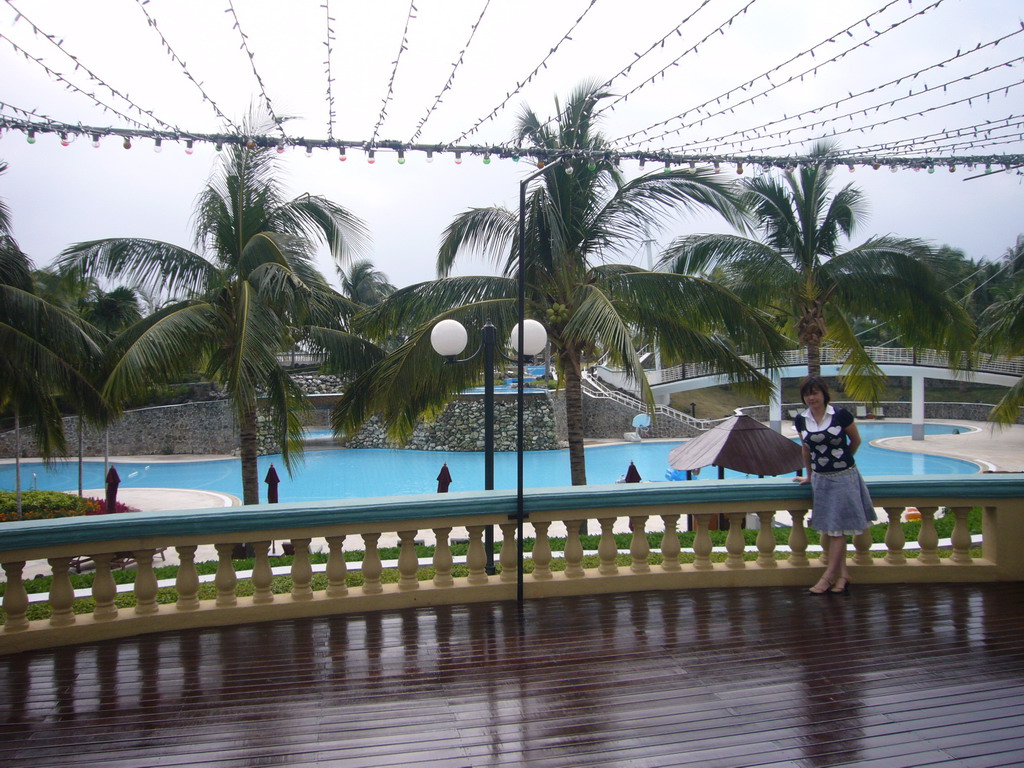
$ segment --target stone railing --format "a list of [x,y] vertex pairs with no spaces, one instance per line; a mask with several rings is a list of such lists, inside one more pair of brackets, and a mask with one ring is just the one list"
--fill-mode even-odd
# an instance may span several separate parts
[[[187,628],[403,607],[514,599],[518,588],[516,493],[495,491],[356,500],[308,505],[282,505],[46,520],[3,524],[0,559],[8,581],[2,604],[7,619],[0,637],[0,653]],[[823,563],[820,556],[810,557],[804,521],[810,502],[810,488],[775,478],[729,482],[705,481],[529,490],[523,501],[534,543],[531,572],[522,575],[525,598],[661,589],[806,585],[815,582]],[[855,536],[850,568],[854,582],[879,583],[1024,580],[1024,474],[876,479],[868,483],[874,500],[889,519],[884,558],[872,558],[870,535]],[[29,599],[22,576],[26,562],[46,559],[52,576],[49,619],[28,621]],[[83,556],[96,562],[93,614],[75,615],[69,569],[73,558]],[[179,557],[175,604],[158,604],[153,553],[173,546]],[[272,541],[291,540],[294,550],[291,593],[274,595],[268,554]],[[129,551],[137,562],[133,608],[117,608],[110,560]],[[200,579],[194,562],[197,546],[213,544],[217,550],[216,599],[199,600]],[[241,540],[253,543],[252,596],[236,597],[237,576],[232,558],[233,546]],[[378,541],[384,533],[398,533],[397,582],[383,583]],[[579,533],[581,521],[597,519],[601,532],[598,567],[586,568]],[[908,505],[918,508],[922,519],[917,558],[908,558],[900,517]],[[419,581],[415,541],[420,531],[434,532],[433,580]],[[946,507],[955,518],[950,557],[940,558],[934,518],[938,507]],[[468,529],[467,576],[454,577],[450,535],[456,526]],[[500,573],[486,574],[483,532],[488,525],[501,527]],[[618,517],[629,517],[633,527],[628,566],[619,566],[612,526]],[[310,544],[324,538],[328,553],[325,590],[313,590]],[[709,522],[721,513],[729,520],[725,562],[713,562]],[[694,562],[681,564],[678,522],[685,513],[695,521]],[[771,531],[776,510],[787,511],[792,521],[786,556],[781,558]],[[971,507],[983,507],[982,558],[973,558],[967,519]],[[363,551],[361,587],[347,586],[346,539]],[[751,513],[759,519],[756,560],[746,561],[741,522]],[[652,563],[646,530],[653,517],[665,528],[659,563]],[[564,570],[552,570],[551,528],[565,528]]]

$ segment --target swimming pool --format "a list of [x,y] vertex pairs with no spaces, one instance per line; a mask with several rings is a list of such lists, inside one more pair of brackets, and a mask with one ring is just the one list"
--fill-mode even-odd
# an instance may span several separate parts
[[[293,478],[288,476],[278,455],[261,457],[258,465],[261,481],[272,462],[282,480],[278,491],[281,501],[309,501],[436,492],[436,477],[445,462],[453,476],[452,491],[483,489],[483,453],[365,449],[308,451]],[[122,488],[140,487],[189,488],[226,493],[242,497],[239,459],[184,462],[116,462]],[[886,450],[868,444],[872,439],[909,434],[909,423],[859,424],[864,443],[856,458],[864,475],[921,475],[977,473],[980,468],[971,462],[937,456]],[[682,441],[650,441],[587,447],[587,480],[593,484],[614,483],[622,477],[633,460],[644,480],[665,480],[668,453]],[[523,458],[527,487],[570,486],[568,451],[528,451]],[[25,489],[64,490],[78,487],[76,461],[56,462],[49,471],[39,462],[22,462],[22,484]],[[516,457],[514,452],[498,452],[495,457],[495,487],[509,490],[516,487]],[[84,464],[84,487],[103,488],[103,462],[89,461]],[[0,488],[14,488],[14,465],[0,465]],[[951,433],[957,426],[928,423],[925,434]],[[744,474],[728,471],[726,477],[744,478]],[[714,477],[714,470],[705,469],[703,477]],[[261,482],[261,496],[265,496],[266,486]]]

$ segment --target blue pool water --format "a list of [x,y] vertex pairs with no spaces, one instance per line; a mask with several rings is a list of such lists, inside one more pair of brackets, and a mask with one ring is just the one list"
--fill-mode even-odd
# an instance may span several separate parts
[[[259,472],[262,480],[272,462],[281,478],[280,501],[309,501],[436,492],[437,473],[446,462],[453,477],[452,491],[483,489],[483,453],[441,452],[362,449],[357,450],[331,449],[307,452],[293,478],[287,475],[279,455],[260,457]],[[191,488],[227,493],[242,497],[239,459],[146,463],[124,461],[116,464],[123,488],[140,487]],[[872,439],[909,434],[909,423],[859,424],[864,443],[856,456],[863,475],[923,475],[977,473],[976,464],[951,458],[885,450],[868,444]],[[622,478],[632,460],[645,480],[665,480],[668,453],[681,442],[667,441],[587,447],[587,477],[591,484],[613,483]],[[527,487],[569,486],[568,450],[527,452],[523,458]],[[35,462],[22,464],[22,487],[64,491],[78,486],[76,461],[55,463],[50,470]],[[495,458],[495,487],[509,489],[516,487],[516,454],[500,451]],[[85,462],[83,483],[85,488],[103,488],[103,462]],[[14,465],[0,465],[0,489],[14,489]],[[956,428],[949,425],[927,424],[926,434],[949,433]],[[706,468],[701,476],[715,478],[717,470]],[[747,475],[728,471],[725,476],[741,478]],[[261,496],[265,496],[266,486],[261,483]]]

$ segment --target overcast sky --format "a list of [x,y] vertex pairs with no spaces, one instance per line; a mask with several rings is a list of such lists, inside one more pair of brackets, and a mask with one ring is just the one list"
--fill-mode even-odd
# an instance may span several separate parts
[[[416,0],[412,19],[408,0],[328,0],[333,30],[329,52],[334,118],[329,115],[325,0],[92,0],[14,0],[0,4],[0,116],[24,118],[20,108],[54,120],[89,126],[133,127],[126,117],[150,127],[209,134],[227,130],[217,111],[239,123],[253,103],[262,103],[258,74],[276,115],[294,117],[284,125],[289,137],[490,145],[505,143],[524,101],[542,115],[554,115],[555,101],[584,79],[612,80],[608,91],[622,96],[657,76],[604,113],[602,131],[616,139],[692,110],[684,121],[667,123],[683,130],[642,145],[644,150],[700,148],[714,154],[799,155],[819,136],[880,123],[877,127],[836,135],[847,150],[995,121],[1009,122],[1012,141],[982,148],[955,147],[955,155],[996,155],[1024,153],[1018,118],[1024,111],[1023,65],[1002,66],[1024,56],[1024,33],[1011,36],[995,47],[983,45],[1020,30],[1024,5],[1018,0],[843,0],[424,0]],[[191,246],[191,215],[196,197],[217,166],[217,153],[209,144],[197,144],[191,157],[174,141],[155,154],[152,141],[138,138],[127,152],[117,137],[105,137],[97,150],[83,137],[64,148],[54,135],[40,135],[31,146],[20,131],[7,131],[0,142],[0,158],[11,166],[0,182],[20,246],[42,267],[73,241],[135,235]],[[378,152],[374,165],[355,149],[342,164],[336,151],[288,149],[279,157],[282,177],[292,195],[308,192],[328,196],[368,222],[373,238],[372,260],[398,286],[433,278],[439,234],[455,215],[471,206],[517,205],[519,179],[533,168],[525,162],[440,155],[431,164],[418,152],[399,165],[393,152]],[[888,232],[961,248],[972,258],[998,258],[1024,230],[1022,176],[1012,171],[964,181],[983,171],[939,166],[936,171],[839,169],[837,184],[855,183],[867,193],[871,214],[856,240]],[[962,56],[942,67],[761,132],[792,129],[776,138],[722,137],[814,109],[956,56]],[[654,235],[660,245],[682,233],[729,230],[712,217],[681,217]],[[49,74],[27,53],[117,111],[106,111]],[[707,116],[768,88],[768,94],[725,114]],[[148,14],[195,82],[191,81],[146,20]],[[695,109],[752,79],[756,82],[726,100]],[[458,273],[491,271],[490,264],[466,261]],[[646,266],[642,247],[617,256]],[[855,110],[859,114],[823,125],[799,127]],[[820,69],[786,86],[785,79],[816,66]],[[889,105],[891,101],[927,87],[930,92]],[[829,58],[866,40],[834,64]],[[107,88],[128,95],[142,114]],[[639,173],[637,162],[625,161],[624,172]],[[970,105],[945,106],[972,96]],[[672,32],[650,55],[644,52]],[[731,164],[722,173],[737,177]]]

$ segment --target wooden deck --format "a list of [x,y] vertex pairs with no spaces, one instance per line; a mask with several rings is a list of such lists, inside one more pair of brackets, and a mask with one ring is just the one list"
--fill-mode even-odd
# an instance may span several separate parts
[[0,766],[126,768],[149,766],[631,766],[870,766],[874,768],[945,765],[972,768],[1024,764],[1024,584],[856,586],[851,596],[815,598],[789,588],[699,590],[530,601],[521,616],[512,603],[409,610],[162,634],[0,658]]

